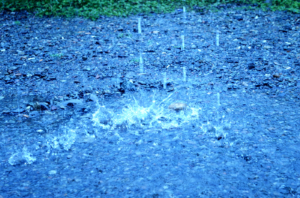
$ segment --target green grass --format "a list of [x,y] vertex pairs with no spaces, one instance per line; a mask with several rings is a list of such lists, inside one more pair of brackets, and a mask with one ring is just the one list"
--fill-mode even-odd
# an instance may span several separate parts
[[21,25],[21,23],[22,22],[18,21],[13,22],[17,25]]
[[1,0],[0,5],[0,10],[6,9],[12,11],[26,10],[31,12],[38,16],[60,16],[69,17],[80,16],[94,20],[98,19],[100,15],[109,16],[125,17],[132,14],[144,13],[148,14],[152,12],[157,13],[169,13],[178,8],[182,8],[182,6],[186,6],[187,10],[191,9],[195,6],[199,7],[203,10],[207,9],[217,11],[218,5],[230,3],[238,3],[250,8],[249,6],[255,4],[264,10],[271,9],[272,11],[281,10],[289,11],[295,13],[299,13],[300,4],[299,0],[273,0],[272,5],[265,3],[265,0]]

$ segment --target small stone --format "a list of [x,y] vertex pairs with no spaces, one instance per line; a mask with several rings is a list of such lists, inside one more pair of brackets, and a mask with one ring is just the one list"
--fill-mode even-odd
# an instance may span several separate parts
[[130,79],[134,78],[135,74],[134,72],[128,72],[125,76],[125,77]]
[[57,171],[55,170],[50,170],[49,173],[51,175],[53,175],[57,173]]
[[262,48],[266,49],[270,49],[274,47],[270,46],[267,45]]
[[275,78],[279,78],[280,76],[280,74],[274,74],[273,77]]
[[108,90],[104,90],[103,93],[106,94],[111,94],[111,91],[107,89]]
[[168,108],[171,109],[176,110],[174,111],[179,111],[185,109],[187,106],[187,104],[178,102],[174,103],[171,104],[171,106],[170,104]]
[[20,67],[14,66],[10,67],[9,66],[9,70],[13,71],[18,69]]
[[248,83],[246,82],[242,82],[242,85],[247,86],[248,86]]
[[38,102],[37,102],[33,105],[34,109],[38,110],[41,110],[41,104]]
[[91,70],[90,67],[85,67],[84,66],[83,71],[90,71]]

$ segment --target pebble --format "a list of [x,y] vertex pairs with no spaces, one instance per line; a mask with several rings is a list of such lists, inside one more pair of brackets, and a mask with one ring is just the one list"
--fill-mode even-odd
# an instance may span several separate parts
[[175,110],[176,111],[184,110],[187,106],[187,104],[179,102],[175,102],[175,103],[170,104],[168,108],[171,109]]

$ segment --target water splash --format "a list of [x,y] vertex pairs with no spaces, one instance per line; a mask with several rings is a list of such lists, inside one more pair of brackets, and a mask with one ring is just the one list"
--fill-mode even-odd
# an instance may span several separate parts
[[24,146],[22,150],[22,152],[17,152],[12,155],[8,160],[9,164],[13,165],[17,165],[22,163],[26,163],[31,164],[36,161],[36,158],[32,156],[32,154],[26,149],[28,148]]
[[[141,92],[128,95],[124,94],[124,98],[119,101],[117,107],[109,103],[105,104],[101,104],[98,99],[96,95],[92,94],[89,97],[95,102],[96,110],[94,113],[90,114],[91,120],[87,121],[75,119],[71,119],[67,125],[62,125],[58,130],[51,134],[47,135],[46,145],[48,146],[48,154],[50,154],[50,150],[57,149],[62,149],[69,151],[76,142],[85,139],[93,141],[98,137],[108,136],[108,134],[116,136],[119,140],[118,143],[124,139],[122,132],[126,131],[131,134],[140,135],[138,131],[143,130],[155,133],[160,129],[168,130],[176,128],[189,128],[198,129],[199,133],[212,135],[218,137],[226,138],[231,128],[231,123],[228,115],[220,107],[220,94],[217,94],[217,105],[200,105],[187,99],[188,104],[184,110],[178,111],[169,108],[170,105],[179,100],[174,93],[166,95],[166,92],[152,92]],[[24,154],[17,154],[11,158],[11,164],[14,164],[14,160],[18,158],[25,160]],[[26,159],[29,163],[35,159],[28,154]]]
[[78,128],[73,129],[69,127],[65,126],[61,126],[58,130],[58,134],[49,138],[48,139],[48,146],[54,149],[58,149],[61,145],[67,152],[75,142],[76,141],[77,133]]
[[223,128],[228,122],[224,114],[216,112],[221,109],[214,107],[216,109],[210,109],[190,103],[185,110],[177,111],[168,108],[169,105],[177,101],[172,93],[159,102],[155,97],[155,94],[149,98],[150,93],[140,93],[140,95],[130,96],[121,102],[125,104],[122,109],[118,111],[101,105],[94,114],[92,119],[95,127],[99,127],[102,131],[111,132],[115,132],[122,128],[131,133],[135,134],[138,129],[148,129],[152,128],[159,129],[170,129],[174,128],[192,126],[204,129],[206,127],[207,129],[216,128],[213,130],[207,130],[207,131],[216,133],[217,136],[220,132],[225,137]]

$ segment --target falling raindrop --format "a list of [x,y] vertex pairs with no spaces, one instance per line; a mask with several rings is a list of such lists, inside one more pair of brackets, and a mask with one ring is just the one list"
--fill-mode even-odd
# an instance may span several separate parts
[[219,31],[217,31],[216,34],[216,45],[219,46]]
[[142,54],[140,51],[140,73],[143,73],[144,72],[143,61]]
[[166,89],[166,72],[164,72],[163,77],[163,88]]
[[141,34],[141,18],[138,18],[138,33]]
[[182,43],[181,51],[182,50],[184,50],[184,35],[181,35]]

